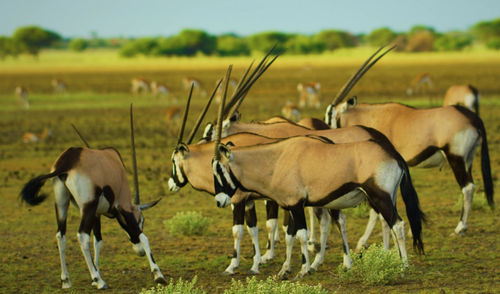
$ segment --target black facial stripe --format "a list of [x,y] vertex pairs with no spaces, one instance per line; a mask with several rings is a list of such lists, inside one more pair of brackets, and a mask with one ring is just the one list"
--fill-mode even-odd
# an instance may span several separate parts
[[177,186],[181,188],[187,184],[187,178],[182,168],[181,166],[180,168],[181,172],[184,179],[184,182],[180,182],[176,172],[177,170],[176,165],[174,160],[172,160],[173,166],[172,173],[171,177],[176,185]]
[[[217,162],[216,167],[216,174],[214,174],[214,179],[215,195],[216,195],[221,192],[226,194],[230,197],[232,197],[235,193],[238,187],[241,186],[239,182],[234,176],[231,170],[229,168],[228,172],[232,181],[235,186],[234,190],[226,179],[224,175],[224,173],[219,162]],[[219,182],[219,178],[222,182],[222,184],[220,183]]]

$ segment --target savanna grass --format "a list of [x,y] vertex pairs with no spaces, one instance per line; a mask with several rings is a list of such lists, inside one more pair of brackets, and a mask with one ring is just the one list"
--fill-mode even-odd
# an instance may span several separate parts
[[207,292],[200,287],[196,287],[197,277],[196,275],[191,281],[186,281],[181,278],[177,281],[171,279],[167,286],[158,285],[149,289],[143,289],[139,294],[204,294]]
[[176,214],[175,216],[168,220],[165,220],[164,223],[168,229],[169,233],[175,236],[180,235],[190,236],[195,235],[204,235],[207,231],[208,226],[210,223],[210,218],[204,217],[201,213],[194,211],[189,211],[185,212],[181,211]]
[[239,280],[232,279],[230,288],[224,291],[224,294],[242,294],[246,293],[267,294],[318,294],[329,293],[328,291],[322,288],[321,284],[314,286],[298,283],[300,282],[279,281],[269,276],[266,280],[257,280],[255,276],[250,278],[246,278],[246,283]]

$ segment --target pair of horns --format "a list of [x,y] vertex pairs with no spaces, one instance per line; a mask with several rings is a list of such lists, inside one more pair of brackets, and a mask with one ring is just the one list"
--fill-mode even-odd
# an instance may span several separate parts
[[[229,117],[235,113],[241,104],[243,100],[252,86],[277,58],[280,54],[276,54],[269,62],[269,57],[277,46],[275,44],[268,52],[253,71],[251,72],[252,67],[254,62],[252,61],[239,82],[228,104],[224,106],[222,112],[222,117]],[[199,116],[195,125],[188,136],[187,144],[191,144],[192,141],[207,112],[214,97],[223,80],[224,79],[220,79],[212,93],[205,107]],[[191,98],[192,94],[193,86],[192,84],[189,94],[179,135],[177,144],[182,143],[185,126]],[[224,95],[227,96],[227,87],[229,82],[229,78],[226,73],[225,84],[226,89]]]
[[219,106],[217,121],[216,135],[214,147],[215,157],[216,160],[220,160],[220,153],[218,149],[220,143],[222,130],[223,110],[224,110],[227,93],[228,86],[231,73],[232,69],[232,65],[230,65],[226,73],[225,82],[222,100]]
[[369,69],[380,59],[386,54],[398,46],[394,45],[382,53],[382,54],[372,61],[372,60],[385,46],[381,47],[366,60],[351,77],[341,89],[335,97],[332,102],[333,105],[337,105],[339,103],[347,96],[350,91],[354,86]]

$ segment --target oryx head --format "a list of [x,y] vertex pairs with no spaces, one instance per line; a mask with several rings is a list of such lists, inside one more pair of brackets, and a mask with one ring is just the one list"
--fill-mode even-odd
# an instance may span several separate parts
[[341,103],[347,96],[350,91],[363,75],[381,58],[390,51],[396,47],[396,44],[388,49],[372,61],[372,60],[385,46],[381,47],[364,62],[361,66],[356,72],[347,82],[342,88],[332,102],[327,108],[325,114],[325,122],[332,128],[337,128],[341,126],[342,122],[342,116],[351,108],[355,106],[357,101],[356,97],[352,97],[345,102]]

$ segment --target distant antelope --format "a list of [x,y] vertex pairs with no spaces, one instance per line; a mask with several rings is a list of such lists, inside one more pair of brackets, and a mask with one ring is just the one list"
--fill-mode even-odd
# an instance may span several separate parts
[[299,107],[295,104],[289,101],[288,100],[284,107],[281,110],[282,115],[286,118],[291,120],[296,121],[300,120],[300,112]]
[[366,65],[378,51],[362,65],[328,106],[325,113],[325,121],[333,128],[338,128],[356,125],[362,125],[376,129],[385,135],[392,143],[398,152],[402,155],[409,166],[426,167],[440,167],[447,160],[463,193],[463,208],[460,220],[454,231],[455,234],[463,234],[467,229],[467,223],[470,213],[472,201],[475,189],[471,171],[473,159],[476,150],[481,144],[481,166],[485,195],[490,207],[494,207],[493,186],[486,132],[482,120],[473,112],[462,106],[449,106],[426,109],[417,109],[404,105],[395,103],[379,104],[357,104],[357,98],[353,97],[343,102],[350,90],[366,71]]
[[478,90],[474,87],[470,85],[454,85],[447,89],[444,99],[443,106],[452,105],[461,105],[469,109],[479,115],[479,102],[480,98]]
[[150,85],[151,87],[152,94],[155,96],[169,96],[171,92],[168,87],[164,84],[163,83],[159,83],[156,81],[152,81]]
[[165,122],[168,128],[169,127],[178,127],[180,122],[181,116],[181,110],[179,107],[173,106],[171,106],[167,108],[165,116]]
[[182,84],[185,91],[188,91],[191,87],[192,84],[194,89],[194,90],[203,96],[207,96],[207,93],[202,83],[199,79],[192,77],[187,76],[182,78]]
[[44,140],[52,135],[52,131],[48,128],[44,128],[44,129],[41,134],[37,134],[30,132],[26,132],[23,136],[23,142],[26,143],[36,143],[44,141]]
[[427,91],[433,87],[433,84],[430,73],[420,73],[412,80],[409,87],[408,87],[406,92],[408,96],[411,96],[415,94],[425,94]]
[[59,79],[52,79],[51,82],[51,84],[53,88],[56,93],[64,93],[67,89],[66,83]]
[[17,97],[18,97],[24,108],[29,109],[30,106],[28,98],[28,89],[23,86],[17,86],[15,89],[15,93]]
[[[99,266],[99,254],[103,245],[100,219],[101,215],[116,219],[120,225],[127,233],[133,245],[134,251],[141,256],[146,255],[156,283],[167,283],[152,255],[148,239],[143,232],[144,219],[142,211],[155,205],[158,201],[147,204],[132,204],[132,197],[123,163],[117,150],[113,148],[106,148],[97,150],[79,147],[70,147],[55,160],[50,173],[41,175],[30,180],[24,187],[21,193],[22,199],[30,205],[37,205],[46,199],[47,195],[39,194],[41,188],[47,179],[52,179],[55,194],[56,214],[58,229],[56,236],[61,262],[61,276],[62,288],[71,288],[71,284],[65,258],[66,238],[66,222],[69,205],[71,201],[79,208],[81,216],[80,226],[77,235],[80,246],[92,279],[92,285],[100,289],[109,288],[101,277]],[[94,260],[92,260],[89,243],[91,230],[93,231],[94,239]],[[134,164],[134,182],[137,183],[137,171]],[[138,189],[136,185],[136,193]]]
[[131,81],[131,91],[133,94],[148,93],[151,91],[150,82],[147,80],[143,78],[133,78]]
[[316,82],[309,82],[307,83],[300,83],[297,85],[297,89],[300,95],[299,106],[301,108],[305,108],[306,104],[310,107],[320,108],[320,90],[321,86],[320,83]]

